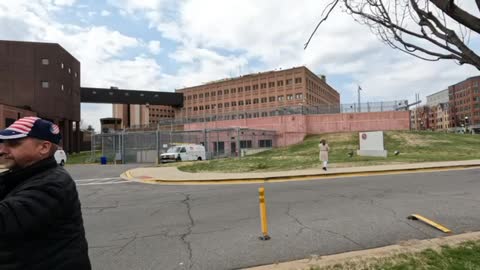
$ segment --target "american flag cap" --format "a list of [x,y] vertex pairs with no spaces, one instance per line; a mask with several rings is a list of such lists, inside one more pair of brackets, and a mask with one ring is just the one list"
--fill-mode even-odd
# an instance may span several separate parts
[[49,141],[55,144],[59,144],[61,137],[59,127],[55,124],[49,121],[42,119],[38,117],[24,117],[16,121],[8,127],[0,132],[0,141],[5,140],[19,139],[20,138],[31,137],[43,140]]

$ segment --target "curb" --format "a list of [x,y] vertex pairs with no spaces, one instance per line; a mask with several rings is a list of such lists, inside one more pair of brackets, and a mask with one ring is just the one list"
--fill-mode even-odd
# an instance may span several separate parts
[[[304,269],[311,269],[314,267],[330,267],[337,264],[340,265],[350,262],[359,262],[382,258],[386,258],[402,254],[408,254],[421,252],[427,249],[432,249],[437,250],[446,245],[453,246],[470,241],[480,241],[480,232],[468,232],[466,233],[430,239],[419,240],[415,239],[400,242],[399,244],[395,244],[382,247],[347,252],[322,256],[318,256],[314,255],[309,258],[272,264],[243,268],[243,270],[281,270]],[[351,269],[349,268],[340,268],[343,269]]]
[[226,178],[220,179],[192,180],[175,180],[154,178],[146,176],[145,178],[134,177],[131,172],[133,170],[129,170],[119,176],[126,180],[155,184],[168,184],[172,185],[179,184],[193,184],[197,185],[206,184],[238,184],[261,183],[269,183],[295,181],[317,180],[344,177],[357,177],[362,176],[383,175],[407,173],[409,172],[414,173],[418,173],[432,171],[439,171],[457,169],[480,168],[480,164],[469,164],[465,165],[434,166],[430,167],[415,168],[382,170],[376,170],[357,172],[344,172],[315,174],[304,174],[288,176],[272,176],[253,178],[238,178],[230,179]]

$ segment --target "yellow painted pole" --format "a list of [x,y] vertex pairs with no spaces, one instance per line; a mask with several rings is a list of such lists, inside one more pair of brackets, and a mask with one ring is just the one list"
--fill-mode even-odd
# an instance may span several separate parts
[[259,190],[259,202],[260,214],[261,222],[262,236],[258,238],[261,240],[269,240],[270,238],[268,234],[268,225],[266,208],[265,197],[265,191],[264,187],[260,187]]

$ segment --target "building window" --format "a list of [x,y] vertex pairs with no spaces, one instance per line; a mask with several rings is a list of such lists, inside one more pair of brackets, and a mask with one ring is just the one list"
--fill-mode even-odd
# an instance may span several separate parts
[[280,96],[278,96],[278,101],[283,101],[284,100],[284,96],[282,95]]
[[261,103],[266,103],[267,102],[267,98],[266,97],[262,97],[264,98],[261,98]]
[[45,58],[41,59],[42,66],[43,65],[49,65],[49,59],[48,58]]
[[238,87],[238,93],[244,92],[243,91],[243,87]]
[[229,94],[229,90],[227,89],[225,89],[224,92],[225,96],[227,94]]
[[252,90],[257,90],[258,88],[258,84],[254,84],[256,85],[253,85]]
[[253,100],[253,104],[258,104],[259,103],[259,99],[258,98],[254,98]]
[[229,107],[230,103],[226,102],[228,103],[224,103],[224,107],[226,108]]
[[275,82],[269,82],[269,88],[275,87]]
[[240,143],[240,148],[252,148],[252,141],[250,140],[241,140]]
[[245,101],[242,100],[238,101],[238,105],[241,106],[245,105],[244,104],[244,102]]
[[277,81],[277,86],[283,86],[283,80],[279,80],[281,81]]
[[261,89],[265,89],[267,86],[267,84],[265,83],[261,83],[260,86]]
[[187,96],[187,99],[190,100],[192,99],[192,96]]
[[62,70],[63,68],[64,70],[64,63],[62,61],[60,65]]
[[71,68],[68,68],[68,73],[71,74]]
[[206,97],[204,98],[208,98],[210,93],[208,92],[207,93],[206,92],[204,96]]
[[236,92],[236,88],[233,88],[229,91],[233,94],[237,93]]
[[293,96],[294,95],[291,94],[287,95],[287,100],[293,100]]
[[211,92],[211,96],[213,97],[216,96],[216,92]]
[[75,79],[76,78],[78,77],[78,73],[76,71],[74,74]]
[[217,105],[220,110],[223,106],[223,105],[224,104],[220,103]]
[[49,88],[49,82],[47,81],[41,81],[41,87],[44,88]]
[[218,91],[217,92],[218,97],[219,96],[222,95],[222,91],[220,90]]
[[251,90],[251,86],[245,86],[245,91],[250,91]]
[[303,98],[303,94],[301,93],[296,93],[295,96],[296,99],[302,99]]
[[261,116],[260,115],[258,112],[254,112],[256,113],[253,113],[253,118],[257,118]]
[[272,147],[272,140],[259,140],[258,143],[259,143],[259,147],[262,148],[268,148]]
[[295,77],[295,82],[296,84],[301,83],[302,83],[302,78],[300,77],[296,78]]
[[193,109],[193,111],[198,111],[198,107],[194,106]]
[[292,83],[292,79],[287,79],[285,83],[287,85],[291,85]]
[[263,117],[267,117],[268,115],[268,113],[266,112],[262,112],[261,115]]
[[235,107],[236,106],[236,102],[234,101],[232,101],[231,104],[232,107]]
[[275,96],[270,96],[269,98],[269,102],[275,102],[276,99]]
[[196,94],[194,95],[193,96],[194,101],[196,98],[197,100],[197,95]]
[[247,105],[251,104],[251,100],[249,99],[248,98],[245,102],[246,106]]
[[203,99],[203,93],[201,93],[200,95],[199,93],[199,98],[202,99]]
[[61,91],[64,91],[64,86],[65,85],[61,84]]

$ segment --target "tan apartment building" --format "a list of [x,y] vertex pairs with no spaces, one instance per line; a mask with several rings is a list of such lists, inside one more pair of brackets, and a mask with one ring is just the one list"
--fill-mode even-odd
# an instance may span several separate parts
[[122,129],[126,127],[151,126],[155,125],[161,121],[167,119],[173,119],[175,116],[175,110],[172,106],[156,105],[137,105],[117,104],[113,104],[113,113],[112,111],[113,118],[117,118],[122,120],[120,125]]
[[184,94],[184,107],[177,111],[176,118],[201,118],[215,120],[219,116],[226,115],[223,119],[248,118],[264,117],[275,115],[275,109],[297,106],[340,106],[340,94],[328,84],[324,76],[319,77],[307,68],[303,66],[284,70],[278,70],[245,75],[240,77],[216,81],[202,85],[175,90]]

